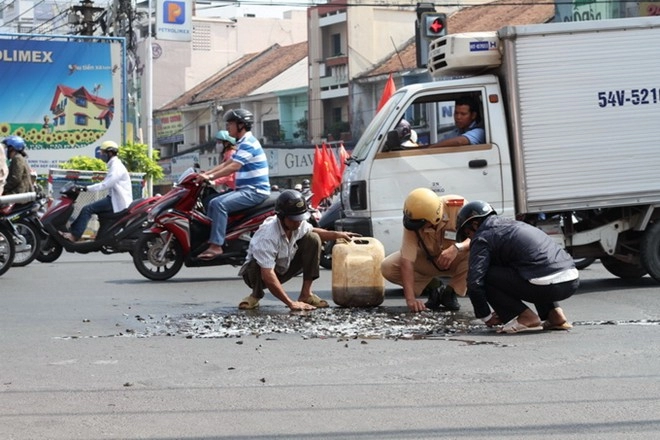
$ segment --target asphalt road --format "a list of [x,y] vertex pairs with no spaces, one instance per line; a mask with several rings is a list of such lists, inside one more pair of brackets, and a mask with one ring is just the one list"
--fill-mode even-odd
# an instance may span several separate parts
[[[406,313],[397,290],[389,290],[382,308],[356,313],[337,308],[307,315],[291,314],[269,294],[258,312],[238,312],[235,305],[249,292],[236,276],[237,268],[185,268],[169,282],[149,282],[136,272],[128,255],[65,255],[54,263],[12,268],[0,278],[0,439],[433,439],[647,439],[660,437],[660,287],[649,276],[631,283],[614,278],[597,263],[583,272],[580,292],[562,304],[575,329],[570,331],[500,336],[473,322],[468,299],[461,299],[462,309],[458,314],[435,313],[413,316]],[[331,272],[325,270],[314,291],[331,301]],[[369,336],[350,335],[359,324],[380,328]],[[440,323],[431,331],[415,332],[430,322]],[[237,332],[258,322],[248,334]],[[392,334],[384,334],[383,325],[392,327]],[[299,279],[289,283],[295,293]]]

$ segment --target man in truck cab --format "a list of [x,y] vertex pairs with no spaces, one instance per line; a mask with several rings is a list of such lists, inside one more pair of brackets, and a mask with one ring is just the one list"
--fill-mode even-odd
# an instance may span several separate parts
[[467,96],[457,98],[454,107],[454,119],[455,129],[450,132],[439,142],[432,146],[444,147],[470,145],[481,144],[485,143],[485,131],[481,120],[479,104],[476,99]]
[[[468,295],[473,305],[475,316],[480,319],[489,327],[503,325],[497,332],[504,333],[516,333],[539,330],[567,330],[572,327],[557,302],[567,299],[575,293],[579,284],[579,276],[572,257],[542,230],[521,221],[498,216],[490,204],[483,201],[474,201],[465,205],[458,214],[457,240],[470,239],[469,270],[467,279]],[[536,314],[524,302],[534,303]]]
[[[403,293],[409,310],[414,312],[424,311],[428,308],[436,310],[442,309],[456,311],[460,309],[456,294],[464,296],[466,292],[466,278],[468,270],[468,252],[471,240],[456,241],[456,221],[458,212],[465,203],[464,197],[453,195],[439,196],[427,188],[418,188],[409,193],[404,203],[403,221],[404,229],[401,249],[386,257],[381,264],[381,272],[385,279],[403,287]],[[432,289],[426,304],[417,299],[428,284],[437,277],[450,277],[448,284]]]

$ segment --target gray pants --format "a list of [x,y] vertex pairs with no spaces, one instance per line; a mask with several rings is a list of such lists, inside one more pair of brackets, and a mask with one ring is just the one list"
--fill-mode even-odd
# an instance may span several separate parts
[[[314,232],[310,232],[297,241],[298,248],[294,257],[287,271],[282,274],[276,272],[278,280],[283,284],[294,277],[302,273],[304,280],[316,280],[319,276],[319,269],[321,245],[321,240],[318,234]],[[260,299],[264,297],[264,284],[261,275],[261,268],[255,260],[250,260],[244,264],[239,273],[243,278],[248,287],[252,288],[251,296]]]

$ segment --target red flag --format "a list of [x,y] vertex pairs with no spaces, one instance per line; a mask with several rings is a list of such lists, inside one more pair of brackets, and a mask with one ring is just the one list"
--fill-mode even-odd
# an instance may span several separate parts
[[322,195],[325,185],[324,159],[322,150],[316,144],[315,149],[313,167],[313,173],[311,186],[312,196],[311,203],[313,207],[319,206],[320,201],[324,198]]
[[337,161],[331,147],[330,147],[323,143],[323,154],[325,169],[325,177],[324,175],[325,184],[323,194],[323,198],[330,197],[340,183],[337,180]]
[[396,90],[396,89],[391,72],[384,88],[383,94],[378,104],[377,108],[377,112],[383,107]]
[[[346,162],[350,156],[349,155],[345,149],[343,143],[341,143],[339,149],[339,155],[340,165],[339,169],[340,173],[340,176],[343,176],[344,171],[346,167]],[[341,182],[341,177],[340,180]]]

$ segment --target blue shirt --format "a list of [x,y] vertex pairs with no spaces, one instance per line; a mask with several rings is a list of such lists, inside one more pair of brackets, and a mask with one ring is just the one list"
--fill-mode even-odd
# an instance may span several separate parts
[[246,188],[250,188],[261,194],[270,194],[269,170],[266,156],[261,145],[251,132],[247,132],[238,142],[238,149],[232,158],[232,160],[241,164],[241,168],[236,173],[236,189]]
[[470,145],[481,144],[485,144],[485,131],[483,127],[478,126],[476,121],[473,121],[467,129],[463,130],[456,128],[447,134],[443,139],[447,139],[459,136],[463,136],[467,138],[470,144]]

